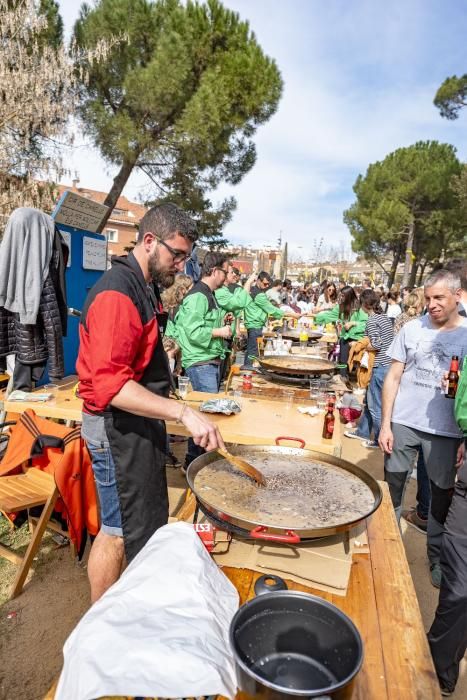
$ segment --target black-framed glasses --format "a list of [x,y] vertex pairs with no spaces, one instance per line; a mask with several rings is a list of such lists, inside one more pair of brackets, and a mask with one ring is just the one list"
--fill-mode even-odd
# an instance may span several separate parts
[[220,267],[218,267],[214,268],[224,273],[225,276],[227,276],[228,272],[228,270],[226,270]]
[[156,240],[166,248],[172,256],[174,263],[179,263],[184,262],[190,258],[192,252],[188,253],[173,248],[162,239],[156,238]]

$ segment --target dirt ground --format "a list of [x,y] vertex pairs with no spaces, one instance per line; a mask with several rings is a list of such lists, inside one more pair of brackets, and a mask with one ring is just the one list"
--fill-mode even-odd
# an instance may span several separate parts
[[[16,600],[6,601],[16,567],[0,557],[0,700],[41,700],[60,671],[62,663],[62,647],[69,634],[90,605],[85,559],[81,566],[72,561],[69,549],[57,547],[49,536],[42,546],[29,581],[21,595]],[[403,523],[403,539],[417,594],[425,629],[429,629],[436,607],[439,592],[430,585],[425,549],[426,537]],[[343,458],[357,464],[379,479],[383,478],[382,456],[378,450],[368,450],[360,446],[360,441],[343,438]],[[175,512],[182,503],[185,479],[179,469],[168,469],[171,514]],[[464,660],[456,693],[452,697],[456,700],[467,697],[467,664]],[[28,532],[23,528],[15,537],[15,546],[24,548]],[[414,504],[416,481],[411,481],[407,504]],[[183,443],[176,446],[176,453],[183,449]]]

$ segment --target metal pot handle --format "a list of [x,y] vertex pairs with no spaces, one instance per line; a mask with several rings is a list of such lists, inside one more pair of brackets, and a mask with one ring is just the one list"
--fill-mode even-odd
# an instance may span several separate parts
[[[254,591],[256,596],[258,596],[271,592],[288,589],[286,582],[280,577],[275,575],[270,574],[266,574],[258,578],[254,585]],[[273,583],[269,583],[270,580]]]
[[279,436],[275,438],[275,443],[278,447],[280,445],[280,441],[284,440],[293,441],[300,443],[300,448],[305,448],[305,442],[303,439],[295,437],[283,436]]
[[301,540],[299,535],[292,530],[287,530],[284,535],[269,533],[267,527],[263,526],[258,526],[252,530],[251,530],[249,534],[251,538],[283,543],[288,544],[298,544]]

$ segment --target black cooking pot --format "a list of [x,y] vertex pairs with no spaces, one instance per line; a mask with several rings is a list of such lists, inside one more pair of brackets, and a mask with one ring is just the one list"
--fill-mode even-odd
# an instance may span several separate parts
[[[230,628],[230,641],[234,656],[239,690],[251,697],[272,700],[290,699],[291,697],[312,698],[316,700],[348,700],[352,693],[353,680],[361,666],[363,658],[363,646],[359,632],[351,620],[335,606],[318,597],[297,591],[279,590],[287,587],[282,580],[273,576],[265,576],[259,579],[255,588],[256,593],[263,593],[239,608],[232,621]],[[267,584],[270,579],[274,582],[272,587]]]

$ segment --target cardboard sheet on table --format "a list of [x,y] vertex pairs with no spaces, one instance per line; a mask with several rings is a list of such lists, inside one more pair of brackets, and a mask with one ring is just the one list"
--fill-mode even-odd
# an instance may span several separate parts
[[353,554],[368,552],[365,525],[361,524],[350,532],[348,544],[345,535],[339,535],[301,544],[297,546],[279,544],[267,542],[255,542],[233,539],[227,553],[212,554],[218,565],[239,568],[247,568],[262,573],[270,573],[292,580],[297,583],[342,596],[346,595],[349,580]]

